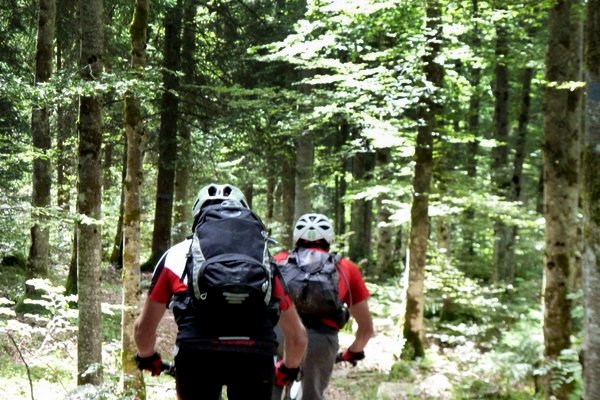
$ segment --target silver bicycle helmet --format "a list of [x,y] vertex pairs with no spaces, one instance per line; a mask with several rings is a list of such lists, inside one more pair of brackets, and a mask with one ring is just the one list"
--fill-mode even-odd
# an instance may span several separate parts
[[311,213],[300,216],[295,225],[293,235],[293,240],[295,244],[301,239],[308,241],[317,241],[323,239],[329,244],[333,242],[334,234],[333,227],[331,221],[325,216],[321,214]]
[[194,219],[200,214],[200,210],[208,203],[215,203],[219,200],[234,200],[240,202],[244,207],[249,208],[247,201],[242,191],[233,185],[225,184],[209,184],[200,189],[193,207],[192,214]]

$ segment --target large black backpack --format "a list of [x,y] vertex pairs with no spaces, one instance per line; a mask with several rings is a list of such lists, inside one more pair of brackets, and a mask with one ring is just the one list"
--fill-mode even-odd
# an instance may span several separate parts
[[273,274],[272,261],[268,249],[268,234],[259,217],[250,210],[242,206],[239,202],[227,200],[220,204],[208,206],[201,213],[195,228],[184,274],[188,276],[188,292],[195,310],[205,324],[216,323],[229,326],[226,333],[235,333],[252,323],[262,324],[260,317],[271,318],[274,307],[272,296],[273,284]]
[[338,286],[340,275],[338,266],[339,256],[334,253],[328,253],[310,249],[301,249],[290,252],[287,259],[280,266],[280,270],[289,292],[299,313],[306,316],[325,317],[336,319],[338,314],[343,311],[345,307],[338,295]]

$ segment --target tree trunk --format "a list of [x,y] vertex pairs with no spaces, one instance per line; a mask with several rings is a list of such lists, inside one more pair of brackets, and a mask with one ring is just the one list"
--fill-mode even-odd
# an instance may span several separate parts
[[[544,338],[544,354],[546,362],[555,361],[562,351],[570,347],[571,325],[571,304],[568,281],[575,261],[577,242],[580,148],[580,126],[579,107],[582,88],[570,89],[567,83],[576,81],[579,75],[574,60],[579,57],[578,26],[579,16],[577,10],[579,5],[577,0],[559,1],[550,9],[548,43],[546,58],[546,86],[544,94],[544,135],[542,148],[544,161],[544,214],[546,221],[545,243]],[[558,388],[552,388],[551,382],[553,370],[544,378],[544,389],[547,396],[554,396],[558,399],[567,399],[572,391],[572,385],[566,384]]]
[[121,172],[121,186],[119,208],[119,212],[113,246],[110,258],[110,264],[117,268],[122,268],[123,262],[123,219],[125,196],[125,182],[127,170],[127,138],[125,138],[125,148],[123,152]]
[[[101,254],[101,155],[102,133],[102,108],[100,94],[86,94],[80,97],[79,121],[78,172],[78,212],[80,216],[78,223],[78,306],[79,310],[78,331],[78,384],[100,384],[102,380],[102,334],[100,278]],[[103,0],[88,0],[80,2],[81,37],[80,68],[82,79],[89,81],[98,80],[102,73],[103,43]]]
[[[174,221],[175,241],[183,240],[191,231],[191,210],[189,198],[189,189],[191,158],[191,130],[190,125],[184,121],[179,125],[179,135],[177,168],[175,178],[175,205],[173,221]],[[197,0],[185,0],[184,5],[183,28],[181,49],[182,68],[184,85],[193,85],[195,78],[195,30],[194,19],[196,15]],[[193,103],[185,103],[183,113],[184,115],[193,114],[190,109]]]
[[511,196],[513,201],[518,201],[522,200],[522,190],[523,166],[525,158],[526,142],[529,120],[529,114],[531,94],[531,84],[533,76],[533,68],[526,68],[523,72],[522,82],[521,105],[518,121],[518,127],[515,145],[515,154],[513,162],[513,176],[511,180]]
[[273,164],[269,164],[267,168],[266,198],[265,224],[269,227],[273,219],[274,213],[275,200],[276,178]]
[[[393,256],[394,247],[393,246],[393,229],[390,223],[391,212],[387,203],[390,199],[390,195],[386,192],[382,192],[378,197],[376,201],[377,215],[377,262],[375,270],[375,277],[380,280],[390,277],[395,275],[395,264]],[[392,163],[390,148],[376,149],[376,162],[379,176],[378,183],[385,186],[390,185],[390,166]]]
[[[370,259],[371,249],[372,201],[362,198],[353,200],[351,206],[351,211],[350,230],[352,233],[349,239],[349,250],[348,254],[351,259],[360,264],[367,265],[367,261]],[[354,177],[354,181],[360,184],[365,184],[371,180],[375,162],[374,153],[367,150],[365,144],[365,149],[360,149],[354,154],[352,172]],[[368,274],[368,270],[363,272]]]
[[585,62],[587,70],[586,127],[585,143],[583,154],[583,190],[584,238],[583,275],[584,309],[584,336],[582,349],[584,390],[583,399],[600,399],[600,247],[600,175],[598,171],[600,167],[600,43],[597,39],[600,35],[600,0],[587,0],[585,45],[586,43]]
[[[496,144],[492,151],[492,179],[494,183],[496,195],[501,199],[505,200],[509,199],[510,179],[508,159],[509,149],[508,102],[508,67],[507,63],[508,43],[506,21],[500,20],[496,26],[496,46],[495,51],[496,59],[494,95],[495,99],[494,120],[494,137]],[[493,258],[494,280],[498,282],[513,282],[514,244],[510,241],[512,228],[498,217],[494,223],[494,253]]]
[[[415,155],[416,161],[413,181],[414,195],[411,210],[411,226],[409,248],[410,255],[409,264],[409,277],[403,334],[406,341],[401,355],[403,359],[413,359],[425,356],[424,301],[424,278],[429,229],[428,203],[433,164],[433,132],[435,128],[435,121],[440,108],[434,97],[438,93],[434,92],[421,99],[418,111],[418,118],[421,123],[418,128]],[[442,12],[438,0],[428,0],[426,13],[427,25],[427,35],[431,38],[427,43],[427,50],[423,58],[423,66],[425,77],[430,83],[433,88],[440,88],[443,77],[443,67],[435,61],[441,47],[441,33],[440,28]]]
[[[73,128],[76,124],[77,111],[75,105],[75,101],[60,102],[57,106],[57,121],[56,148],[57,152],[56,175],[57,206],[65,211],[69,211],[71,195],[71,178],[74,174],[76,164],[74,154],[75,133]],[[56,64],[58,73],[78,63],[71,55],[75,40],[76,32],[72,29],[65,29],[76,25],[75,13],[77,5],[75,0],[57,0],[56,29]]]
[[178,107],[179,101],[174,92],[178,90],[179,84],[176,72],[180,70],[181,24],[182,18],[180,0],[167,10],[164,22],[165,31],[164,48],[164,67],[163,74],[164,90],[161,103],[161,121],[158,141],[159,153],[157,185],[154,218],[154,227],[152,240],[151,257],[146,264],[151,268],[171,244],[171,236],[174,190],[175,168],[177,156]]
[[[480,65],[474,65],[469,72],[469,82],[471,87],[472,93],[469,99],[468,118],[467,126],[468,134],[472,136],[466,147],[466,173],[469,178],[469,183],[475,187],[477,174],[477,164],[481,134],[480,129],[481,97],[481,77],[482,73]],[[463,224],[463,242],[465,243],[463,252],[467,258],[475,257],[475,228],[472,222],[475,219],[476,211],[474,207],[470,206],[465,209],[462,221],[466,221]],[[469,40],[474,52],[481,53],[481,32],[477,21],[480,17],[479,13],[478,0],[472,0],[472,12],[471,16],[473,23],[473,27]]]
[[296,179],[294,166],[295,162],[292,154],[286,154],[282,163],[282,175],[281,179],[282,191],[282,203],[281,207],[282,223],[282,244],[285,248],[290,249],[294,246],[292,233],[294,224],[294,217],[295,179]]
[[[47,218],[44,209],[51,205],[51,168],[49,151],[51,147],[49,112],[46,104],[33,105],[31,123],[33,145],[37,154],[33,161],[32,190],[32,197],[31,201],[33,226],[31,228],[31,242],[27,264],[27,278],[46,277],[48,273],[49,245],[49,230],[47,224]],[[35,72],[35,85],[47,83],[52,73],[53,49],[53,43],[55,35],[55,29],[56,7],[55,0],[40,0],[39,4]],[[32,295],[34,290],[27,285],[27,294]]]
[[[125,96],[124,116],[127,139],[127,163],[124,190],[123,236],[124,240],[123,259],[123,302],[122,325],[122,343],[123,389],[131,393],[135,393],[136,397],[145,398],[145,390],[143,377],[134,361],[136,350],[133,334],[133,323],[139,313],[140,273],[140,221],[141,207],[140,203],[143,172],[143,163],[145,136],[140,103],[135,93],[127,92]],[[146,64],[146,37],[149,15],[149,0],[136,0],[135,9],[130,27],[131,45],[131,68],[136,74],[141,75]]]
[[296,140],[296,168],[295,191],[294,216],[294,221],[296,221],[304,214],[312,212],[312,188],[311,190],[314,158],[314,151],[313,134],[310,132],[303,132]]
[[345,198],[347,189],[346,174],[350,172],[350,163],[347,156],[345,155],[344,148],[348,140],[350,131],[348,122],[344,119],[340,124],[338,133],[337,150],[342,156],[341,162],[339,165],[340,170],[339,174],[336,174],[335,183],[336,192],[335,195],[336,200],[335,219],[335,231],[338,237],[342,237],[346,230],[345,206],[346,202]]

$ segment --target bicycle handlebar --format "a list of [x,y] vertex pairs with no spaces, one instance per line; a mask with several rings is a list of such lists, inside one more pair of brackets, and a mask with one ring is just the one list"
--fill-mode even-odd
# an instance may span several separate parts
[[173,377],[177,376],[176,375],[176,369],[174,364],[171,364],[163,361],[161,364],[161,371]]

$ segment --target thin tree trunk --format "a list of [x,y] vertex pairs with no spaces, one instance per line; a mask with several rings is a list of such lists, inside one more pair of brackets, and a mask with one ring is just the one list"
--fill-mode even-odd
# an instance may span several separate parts
[[[435,120],[440,108],[435,99],[435,91],[422,99],[418,111],[418,119],[423,122],[419,125],[415,153],[416,162],[413,183],[414,193],[411,211],[411,226],[409,248],[410,255],[409,266],[409,278],[407,293],[405,319],[403,330],[403,334],[406,341],[401,355],[403,359],[413,359],[425,356],[424,299],[424,283],[425,267],[429,230],[428,204],[433,164],[433,132],[435,128]],[[427,50],[423,58],[425,78],[430,82],[433,88],[440,88],[443,77],[443,67],[434,60],[439,53],[441,44],[441,35],[440,28],[442,12],[438,0],[428,0],[426,12],[427,34],[430,39],[427,43]]]
[[[79,385],[90,383],[96,385],[102,382],[102,332],[100,278],[101,254],[101,156],[102,134],[102,107],[99,93],[80,96],[79,120],[78,173],[78,212],[80,216],[78,223],[78,305],[79,310],[78,329],[78,370],[77,381]],[[103,43],[103,0],[80,1],[81,41],[80,71],[84,80],[91,81],[99,79],[102,73]]]
[[[521,107],[519,115],[519,121],[515,145],[515,154],[513,162],[513,170],[510,195],[513,202],[522,202],[522,190],[523,166],[525,158],[527,131],[529,119],[529,113],[531,93],[531,84],[533,76],[533,68],[526,68],[523,72],[522,82]],[[508,232],[507,243],[507,248],[514,249],[516,240],[518,233],[518,227],[514,224]],[[514,283],[514,254],[510,254],[510,261],[506,268],[507,282]]]
[[338,237],[340,237],[346,232],[345,201],[346,192],[347,188],[346,175],[350,170],[350,163],[347,156],[345,155],[344,148],[349,137],[350,131],[348,122],[344,119],[340,125],[338,133],[337,150],[342,156],[341,162],[339,165],[340,173],[336,175],[335,182],[336,180],[336,200],[335,219],[336,227],[335,231]]
[[273,219],[274,213],[275,200],[276,178],[273,164],[269,164],[267,167],[267,173],[266,196],[266,201],[265,224],[269,227]]
[[[544,135],[542,148],[544,161],[544,214],[546,221],[545,243],[544,336],[544,355],[547,362],[556,360],[562,351],[570,347],[571,325],[571,304],[569,288],[569,277],[574,266],[577,241],[580,149],[580,126],[579,107],[582,90],[565,87],[579,76],[574,59],[579,56],[578,27],[578,0],[558,1],[550,10],[549,21],[548,45],[546,56],[546,77],[547,83],[544,94]],[[553,370],[544,378],[544,390],[547,396],[554,396],[558,399],[567,399],[572,391],[572,385],[567,383],[555,389],[551,384]]]
[[[466,169],[467,175],[470,179],[470,183],[474,188],[476,184],[477,168],[477,163],[480,139],[481,85],[481,76],[482,74],[480,65],[474,65],[469,72],[469,80],[472,92],[469,99],[468,118],[468,134],[472,136],[466,147]],[[471,221],[475,220],[476,212],[474,207],[470,206],[464,211],[463,238],[466,249],[466,256],[471,257],[475,256],[475,229]],[[470,42],[473,49],[477,53],[481,52],[481,34],[477,20],[480,18],[479,11],[478,0],[472,0],[472,11],[473,29],[470,35]]]
[[303,132],[296,140],[296,168],[295,191],[294,220],[296,221],[304,214],[312,212],[312,188],[311,190],[314,158],[314,151],[313,134],[310,132]]
[[282,191],[282,202],[281,206],[282,224],[282,244],[285,248],[290,249],[294,246],[292,234],[295,221],[294,220],[295,179],[296,179],[294,166],[295,162],[292,154],[288,154],[284,159],[282,163],[282,175],[281,179]]
[[[27,264],[27,278],[46,277],[48,273],[49,247],[49,231],[44,209],[51,205],[51,168],[49,151],[51,147],[49,112],[46,104],[33,105],[31,123],[33,145],[37,153],[33,161],[32,190],[32,215],[33,225],[31,229],[31,242]],[[38,26],[35,71],[35,79],[34,84],[42,84],[48,81],[52,75],[53,45],[55,34],[56,7],[55,0],[40,0],[38,14]],[[34,290],[27,285],[27,295],[32,295]]]
[[[191,167],[191,130],[190,125],[184,121],[179,126],[178,158],[175,179],[175,206],[173,219],[174,223],[175,241],[179,241],[185,238],[190,233],[191,223],[191,209],[189,199],[190,167]],[[182,44],[181,58],[182,60],[183,81],[184,85],[193,85],[195,78],[195,30],[194,19],[196,15],[197,0],[185,0],[184,5]],[[192,114],[190,109],[193,103],[189,102],[185,102],[183,108],[183,115]]]
[[[127,138],[127,163],[124,190],[123,236],[124,240],[123,259],[123,289],[122,342],[123,390],[135,393],[135,397],[146,398],[143,376],[135,364],[134,359],[136,348],[133,336],[133,322],[139,313],[140,273],[140,221],[141,207],[140,203],[143,172],[143,163],[145,136],[140,103],[135,93],[128,91],[125,95],[125,107],[124,111],[125,127]],[[149,0],[136,0],[135,9],[130,27],[131,45],[131,69],[140,76],[146,63],[146,34],[149,16]]]
[[125,196],[125,182],[127,170],[127,138],[125,138],[125,148],[123,152],[121,174],[121,179],[122,185],[120,193],[119,212],[114,240],[113,243],[113,247],[110,258],[110,264],[117,268],[122,268],[123,262],[122,258],[123,256],[123,219]]
[[[350,230],[352,233],[349,239],[349,257],[360,265],[364,265],[368,266],[367,262],[370,258],[371,253],[372,215],[372,201],[362,198],[353,200],[351,206],[351,211]],[[374,153],[367,150],[365,144],[365,149],[361,149],[354,154],[353,161],[353,166],[352,170],[354,181],[360,184],[366,184],[371,180],[375,162]],[[368,275],[368,270],[362,272]]]
[[[496,45],[495,52],[496,58],[494,95],[495,99],[494,120],[494,137],[496,144],[492,151],[492,177],[496,190],[496,195],[501,199],[507,200],[509,196],[510,182],[510,175],[508,171],[509,137],[508,114],[508,67],[507,63],[508,49],[508,38],[506,22],[501,20],[496,24]],[[513,282],[512,270],[514,251],[510,240],[512,228],[499,218],[494,223],[494,235],[495,235],[493,260],[494,270],[494,280],[498,282]]]
[[[376,201],[377,217],[377,261],[375,271],[375,277],[380,280],[390,277],[394,275],[393,242],[393,231],[390,222],[391,212],[387,203],[391,197],[388,192],[383,192],[378,197]],[[378,173],[378,183],[385,186],[389,185],[390,181],[390,166],[392,163],[390,148],[376,149],[376,161]]]
[[165,28],[164,51],[164,68],[163,72],[164,90],[161,103],[161,121],[158,141],[159,155],[157,184],[151,254],[148,264],[153,267],[155,263],[170,245],[171,241],[174,190],[175,168],[177,156],[177,142],[179,98],[174,93],[179,87],[179,80],[176,74],[180,67],[181,36],[180,38],[182,16],[180,0],[167,10],[164,23]]
[[600,399],[600,255],[600,175],[598,171],[600,167],[600,43],[597,39],[600,35],[600,0],[587,0],[585,44],[586,42],[585,63],[587,70],[586,125],[586,137],[583,154],[583,195],[584,233],[583,280],[584,304],[584,335],[582,353],[583,365],[584,399]]

